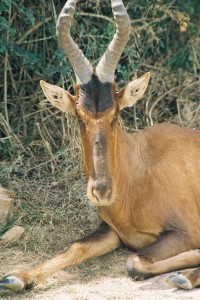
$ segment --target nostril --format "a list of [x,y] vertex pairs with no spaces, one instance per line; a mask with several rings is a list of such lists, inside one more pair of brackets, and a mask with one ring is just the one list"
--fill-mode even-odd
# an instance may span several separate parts
[[99,202],[98,194],[95,188],[92,188],[92,193],[94,197],[95,197],[98,202]]
[[110,199],[112,193],[112,189],[110,187],[102,188],[102,185],[101,187],[97,186],[96,186],[92,188],[92,193],[94,197],[95,197],[98,202],[102,200],[109,200],[109,197]]
[[112,189],[110,187],[107,194],[107,198],[111,198],[110,197],[112,193]]

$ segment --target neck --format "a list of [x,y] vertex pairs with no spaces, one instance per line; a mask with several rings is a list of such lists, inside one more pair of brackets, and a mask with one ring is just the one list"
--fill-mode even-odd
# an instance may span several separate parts
[[142,133],[129,134],[124,131],[121,127],[118,127],[117,135],[116,156],[116,168],[113,173],[118,186],[120,186],[120,190],[123,195],[126,195],[125,191],[127,190],[127,186],[134,185],[137,177],[140,176],[140,172],[142,171],[144,164],[144,157],[141,157],[141,153],[144,153],[145,143]]
[[99,212],[102,219],[112,227],[117,230],[118,226],[122,226],[124,218],[124,213],[127,216],[131,216],[131,212],[134,211],[134,204],[137,200],[137,195],[138,187],[140,184],[140,178],[143,177],[146,171],[147,154],[145,142],[145,138],[143,133],[127,134],[122,128],[118,126],[117,131],[116,145],[115,147],[116,151],[113,166],[114,166],[111,171],[113,179],[117,188],[117,196],[115,201],[109,206],[99,207]]

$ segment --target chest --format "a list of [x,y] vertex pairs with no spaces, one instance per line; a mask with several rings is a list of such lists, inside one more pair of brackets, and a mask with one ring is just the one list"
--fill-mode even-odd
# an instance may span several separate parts
[[111,210],[107,208],[100,208],[99,211],[100,216],[103,220],[105,222],[117,233],[119,237],[123,244],[135,250],[141,249],[146,247],[151,244],[157,240],[160,234],[161,230],[160,226],[156,226],[155,222],[149,220],[145,222],[143,218],[133,217],[132,214],[125,213],[123,210],[117,212]]

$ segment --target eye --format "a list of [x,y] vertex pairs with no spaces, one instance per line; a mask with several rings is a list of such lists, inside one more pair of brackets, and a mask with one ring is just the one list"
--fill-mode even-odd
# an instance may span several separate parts
[[115,124],[118,120],[118,116],[116,115],[114,115],[110,123],[111,126]]
[[83,122],[82,118],[79,116],[77,116],[77,118],[79,122]]
[[82,119],[77,113],[77,118],[79,123],[84,124],[85,124],[84,119],[83,121],[83,117]]

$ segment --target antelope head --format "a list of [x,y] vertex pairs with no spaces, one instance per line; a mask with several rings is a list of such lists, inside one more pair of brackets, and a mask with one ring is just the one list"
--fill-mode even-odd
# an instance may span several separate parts
[[93,67],[73,40],[70,34],[70,29],[77,1],[78,0],[68,0],[60,13],[57,23],[57,33],[60,45],[64,50],[67,57],[70,61],[76,75],[77,84],[75,97],[61,88],[41,81],[41,86],[45,95],[52,105],[58,108],[65,113],[69,111],[73,112],[78,118],[82,143],[84,165],[88,179],[88,197],[96,206],[110,206],[117,198],[117,185],[115,177],[115,172],[117,163],[118,141],[118,130],[119,132],[118,117],[119,111],[125,107],[130,107],[142,96],[146,89],[150,77],[150,73],[146,73],[141,77],[131,82],[119,92],[116,92],[116,88],[114,80],[114,75],[117,63],[129,38],[131,27],[130,19],[124,6],[122,0],[111,0],[112,9],[116,24],[116,32],[108,47],[95,69]]

